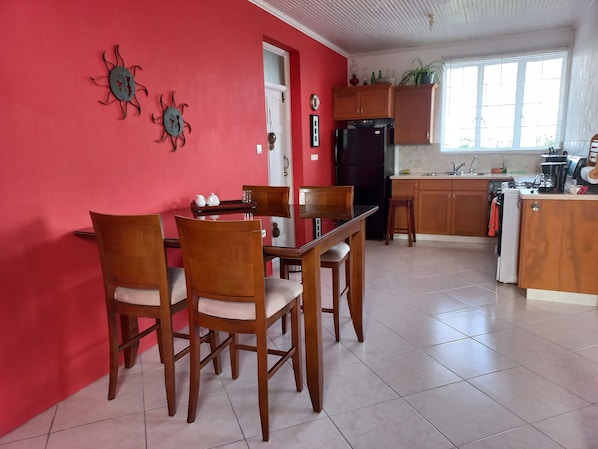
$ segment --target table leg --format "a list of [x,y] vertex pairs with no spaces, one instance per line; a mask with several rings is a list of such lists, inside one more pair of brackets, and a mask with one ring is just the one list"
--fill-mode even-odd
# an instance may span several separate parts
[[360,220],[359,231],[353,234],[350,239],[351,255],[351,306],[353,325],[359,342],[364,342],[363,323],[363,305],[364,287],[365,265],[365,220]]
[[311,399],[313,410],[318,413],[322,411],[323,405],[323,369],[322,336],[320,260],[319,250],[315,247],[303,255],[302,260],[303,292],[304,323],[305,329],[306,375],[307,384]]

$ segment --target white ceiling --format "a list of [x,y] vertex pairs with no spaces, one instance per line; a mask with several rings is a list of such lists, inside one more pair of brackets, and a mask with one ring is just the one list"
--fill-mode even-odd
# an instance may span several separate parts
[[[575,25],[583,16],[588,7],[596,0],[248,0],[294,26],[346,56],[365,53],[440,44],[450,42],[482,38]],[[430,31],[429,14],[434,14],[434,25]]]

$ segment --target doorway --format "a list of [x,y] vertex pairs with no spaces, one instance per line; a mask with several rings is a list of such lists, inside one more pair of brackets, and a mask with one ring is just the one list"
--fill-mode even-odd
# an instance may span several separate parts
[[268,43],[263,43],[264,58],[266,121],[266,131],[268,143],[267,149],[269,185],[280,186],[289,186],[291,190],[290,198],[293,198],[293,167],[292,162],[290,96],[289,53]]

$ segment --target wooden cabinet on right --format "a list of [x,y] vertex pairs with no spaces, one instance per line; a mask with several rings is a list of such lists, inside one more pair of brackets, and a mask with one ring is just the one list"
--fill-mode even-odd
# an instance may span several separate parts
[[438,86],[435,84],[424,84],[413,86],[403,86],[397,87],[395,91],[394,114],[395,123],[394,128],[394,143],[399,144],[429,144],[433,142],[434,112],[435,92]]
[[417,221],[417,232],[425,234],[454,235],[469,236],[487,236],[488,228],[488,180],[449,180],[445,179],[431,180],[426,179],[419,182]]
[[539,199],[522,199],[519,257],[518,284],[520,288],[526,288],[598,295],[598,278],[594,264],[598,257],[597,243],[598,239],[598,202],[590,200]]

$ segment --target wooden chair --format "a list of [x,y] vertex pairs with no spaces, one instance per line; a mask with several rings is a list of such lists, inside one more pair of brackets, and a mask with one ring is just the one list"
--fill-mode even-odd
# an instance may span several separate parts
[[[119,352],[124,351],[126,369],[134,366],[139,340],[156,330],[161,360],[164,366],[164,376],[169,416],[173,416],[176,411],[175,384],[175,362],[189,352],[189,345],[175,355],[173,337],[190,339],[188,334],[173,332],[172,315],[185,309],[187,304],[184,269],[168,267],[163,238],[162,222],[159,215],[119,216],[90,212],[97,239],[103,275],[108,322],[110,357],[110,367],[108,400],[115,399],[119,365]],[[142,332],[138,330],[137,317],[155,318],[155,324]],[[217,336],[209,331],[201,340],[210,342],[214,349],[217,343]],[[120,345],[117,326],[117,316],[120,317],[122,340]],[[221,373],[220,360],[214,359],[215,373]]]
[[290,191],[290,187],[286,186],[251,185],[245,185],[241,188],[244,190],[251,190],[252,194],[252,199],[257,203],[257,209],[266,210],[275,210],[278,208],[288,210]]
[[[333,313],[334,328],[336,342],[340,341],[340,319],[339,304],[341,296],[346,295],[350,307],[350,281],[351,275],[350,256],[350,247],[346,242],[340,242],[321,255],[321,267],[332,269],[332,308],[322,308],[322,312]],[[354,187],[350,186],[300,186],[299,191],[299,205],[327,205],[352,207],[354,198]],[[293,266],[301,266],[301,259],[282,258],[280,262],[280,272],[282,278],[288,279]],[[340,271],[343,264],[345,268],[345,287],[340,290]],[[286,332],[285,322],[283,318],[283,332]]]
[[[254,212],[256,216],[262,214],[271,216],[290,217],[290,208],[289,204],[290,190],[289,186],[250,185],[249,185],[243,185],[242,190],[251,190],[252,194],[252,200],[257,204]],[[264,264],[276,258],[274,256],[264,255],[263,255]]]
[[[416,241],[415,224],[414,201],[414,197],[410,196],[402,196],[400,197],[393,197],[388,199],[388,212],[385,245],[389,245],[389,240],[394,240],[394,232],[405,233],[408,235],[408,246],[412,247],[414,242]],[[395,222],[396,209],[403,206],[405,209],[405,218],[406,228],[396,227]]]
[[[229,333],[228,337],[222,345],[230,344],[232,378],[237,380],[239,373],[239,350],[257,351],[258,387],[258,398],[263,440],[269,440],[268,381],[291,357],[297,391],[302,391],[303,383],[300,358],[301,350],[299,315],[299,298],[303,290],[302,285],[292,281],[276,278],[265,278],[262,259],[263,247],[260,220],[232,221],[202,221],[176,216],[187,282],[188,310],[191,341],[191,359],[188,422],[194,422],[198,403],[200,346],[198,336],[198,326]],[[285,351],[268,348],[267,329],[287,313],[291,314],[292,337],[290,350]],[[240,333],[256,334],[256,346],[239,344],[236,337]],[[276,355],[280,358],[272,367],[268,368],[268,355]]]

